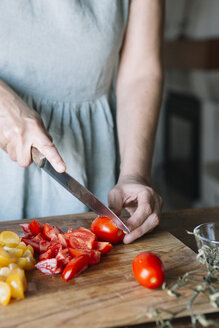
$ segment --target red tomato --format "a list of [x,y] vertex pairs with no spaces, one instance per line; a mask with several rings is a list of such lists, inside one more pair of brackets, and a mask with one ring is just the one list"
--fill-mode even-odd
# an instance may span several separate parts
[[20,224],[20,225],[22,228],[24,232],[28,233],[32,232],[30,230],[29,224],[25,223],[24,224]]
[[[65,237],[68,238],[69,242],[69,245],[73,248],[85,248],[92,249],[96,238],[96,235],[88,229],[80,227],[79,229],[72,231],[70,231],[64,234]],[[79,242],[81,245],[81,247],[79,247]],[[71,241],[72,238],[72,243]]]
[[94,245],[94,249],[99,251],[101,254],[105,254],[111,251],[112,247],[112,244],[108,242],[103,242],[95,241]]
[[40,242],[38,241],[34,241],[33,239],[25,238],[23,236],[22,241],[27,245],[31,245],[36,252],[40,253]]
[[158,287],[162,285],[164,281],[164,277],[165,278],[163,265],[159,257],[152,253],[148,252],[142,252],[135,257],[132,264],[133,273],[135,278],[141,285],[150,289],[153,289]]
[[87,254],[83,254],[83,255],[76,257],[67,264],[63,271],[62,275],[62,279],[66,281],[70,280],[71,279],[79,274],[83,271],[88,267],[89,257]]
[[29,224],[29,228],[32,234],[35,235],[39,235],[37,234],[41,233],[42,229],[42,225],[38,222],[35,220],[34,220]]
[[62,267],[60,266],[59,265],[56,258],[53,258],[45,260],[39,262],[34,266],[43,273],[48,274],[57,274],[62,272]]
[[84,250],[69,248],[69,250],[70,254],[74,257],[77,257],[86,254],[89,256],[89,260],[88,264],[91,265],[95,265],[99,263],[100,261],[101,253],[97,250]]
[[109,243],[115,244],[120,242],[123,240],[124,236],[125,235],[123,231],[116,226],[110,218],[106,217],[97,217],[92,223],[91,227],[91,231],[97,236],[99,240],[104,241],[111,242]]
[[56,258],[59,264],[61,262],[62,265],[65,266],[72,260],[72,257],[69,252],[68,248],[64,248],[66,249],[59,250],[58,255],[57,253]]
[[63,234],[62,230],[60,229],[56,226],[52,226],[47,223],[45,223],[43,227],[43,234],[47,239],[51,240],[56,239],[58,238],[58,234]]

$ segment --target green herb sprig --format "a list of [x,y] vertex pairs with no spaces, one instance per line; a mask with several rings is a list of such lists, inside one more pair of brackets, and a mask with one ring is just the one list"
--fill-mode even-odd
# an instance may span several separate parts
[[[178,278],[177,282],[168,286],[164,283],[162,287],[170,296],[179,297],[183,296],[180,289],[185,288],[193,292],[191,297],[185,306],[176,311],[167,310],[167,309],[159,307],[152,311],[149,316],[153,318],[159,328],[173,328],[173,320],[180,314],[187,311],[189,312],[193,328],[196,328],[198,323],[203,327],[219,327],[219,325],[216,321],[207,319],[204,314],[195,314],[192,307],[196,299],[202,294],[207,296],[211,305],[216,308],[219,308],[219,247],[210,247],[204,244],[200,238],[198,232],[196,235],[202,245],[198,252],[197,259],[206,267],[203,269],[190,271]],[[165,314],[169,314],[168,320],[161,317]],[[189,232],[187,233],[194,234]]]

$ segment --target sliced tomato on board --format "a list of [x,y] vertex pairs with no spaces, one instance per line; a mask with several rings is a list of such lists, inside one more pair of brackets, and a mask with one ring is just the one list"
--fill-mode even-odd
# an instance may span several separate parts
[[78,275],[88,267],[89,259],[89,255],[85,254],[82,255],[74,258],[67,264],[62,273],[62,279],[66,281],[67,281]]
[[39,246],[40,252],[39,250],[40,254],[41,254],[47,251],[48,248],[51,244],[51,242],[47,240],[41,240],[39,244]]
[[58,234],[58,239],[57,239],[60,244],[65,248],[67,248],[68,244],[67,242],[67,238],[62,234]]
[[23,236],[22,241],[27,245],[31,245],[36,252],[40,253],[40,242],[36,241],[33,241],[35,240],[28,238],[24,238]]
[[74,236],[70,236],[68,239],[68,243],[71,248],[75,249],[79,249],[88,250],[89,248],[86,242],[82,239]]
[[95,250],[85,250],[75,249],[69,248],[69,252],[73,257],[77,257],[86,254],[89,256],[89,260],[88,264],[91,265],[95,265],[99,263],[100,261],[101,253],[99,251]]
[[42,233],[40,233],[35,236],[33,236],[35,237],[31,239],[37,242],[44,241],[46,240],[46,239]]
[[38,221],[34,220],[29,224],[29,228],[32,234],[34,235],[38,235],[40,232],[41,234],[42,228],[41,222],[40,224]]
[[112,244],[108,242],[103,242],[95,241],[94,246],[94,248],[92,249],[99,251],[101,254],[105,254],[111,251],[112,247]]
[[42,261],[53,258],[53,253],[51,249],[49,249],[43,253],[41,253],[39,257],[39,261]]
[[68,249],[66,248],[61,250],[60,250],[56,256],[57,261],[60,262],[61,262],[62,265],[65,266],[71,261],[73,257],[71,255]]
[[64,234],[65,237],[68,241],[69,246],[73,248],[84,249],[92,249],[94,245],[96,238],[95,234],[93,233],[89,230],[81,227],[81,228],[78,229],[74,231],[68,232]]
[[58,226],[52,226],[47,223],[45,223],[43,227],[43,234],[46,238],[50,240],[55,239],[57,239],[58,238],[58,234],[63,234],[62,230],[57,227]]
[[36,264],[35,265],[36,268],[43,273],[48,274],[57,274],[61,273],[63,269],[61,265],[58,262],[56,258],[50,258],[52,259],[47,259],[39,262]]
[[22,228],[24,232],[28,233],[32,232],[30,230],[29,224],[25,223],[24,224],[20,224],[20,225]]

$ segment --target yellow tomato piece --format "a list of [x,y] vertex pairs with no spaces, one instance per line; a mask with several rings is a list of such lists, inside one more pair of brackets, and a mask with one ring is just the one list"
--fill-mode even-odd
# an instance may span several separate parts
[[17,259],[17,262],[16,262],[21,269],[24,269],[27,264],[27,259],[25,257],[21,257]]
[[18,246],[15,248],[20,249],[24,250],[23,251],[24,253],[27,248],[26,245],[22,242],[20,242]]
[[32,257],[26,257],[27,262],[25,266],[22,268],[25,270],[33,270],[35,268],[36,260]]
[[5,266],[6,267],[2,267],[0,270],[0,276],[1,280],[5,281],[7,278],[11,273],[11,269],[9,267]]
[[34,250],[32,246],[31,245],[27,245],[26,247],[29,251],[30,249],[30,251],[32,254],[33,256],[34,254]]
[[18,235],[15,233],[11,231],[2,231],[0,234],[0,241],[6,245],[10,247],[15,247],[20,243],[20,239]]
[[11,289],[10,287],[6,282],[0,281],[0,304],[4,305],[4,306],[8,305],[9,301],[10,303],[11,293]]
[[27,288],[27,282],[24,270],[18,267],[16,269],[15,267],[12,271],[12,273],[17,274],[18,274],[21,279],[24,289],[25,292]]
[[1,248],[0,249],[0,265],[3,266],[7,266],[11,263],[12,263],[16,262],[16,258],[12,256],[10,256],[10,254],[5,249]]
[[22,249],[9,247],[8,246],[4,246],[4,248],[10,255],[15,257],[18,258],[22,256],[24,252]]
[[10,285],[11,289],[11,297],[16,298],[24,298],[24,288],[21,277],[20,276],[18,273],[11,273],[6,280],[6,282]]
[[6,246],[5,245],[1,240],[0,242],[0,247]]
[[23,257],[28,257],[32,258],[33,256],[32,251],[28,248],[27,248],[23,255]]
[[18,264],[16,263],[10,263],[8,267],[10,270],[14,270],[14,269],[18,268]]

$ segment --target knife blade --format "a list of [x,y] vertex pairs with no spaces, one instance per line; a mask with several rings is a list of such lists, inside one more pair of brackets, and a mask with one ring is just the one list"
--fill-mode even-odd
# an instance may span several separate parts
[[85,187],[67,173],[66,172],[62,173],[58,173],[44,156],[44,155],[39,152],[35,147],[32,147],[32,158],[35,164],[40,168],[41,168],[53,178],[74,196],[87,206],[89,208],[100,216],[106,216],[110,218],[114,222],[118,228],[123,230],[126,233],[130,233],[129,229],[121,219],[111,210],[106,206],[93,194]]

